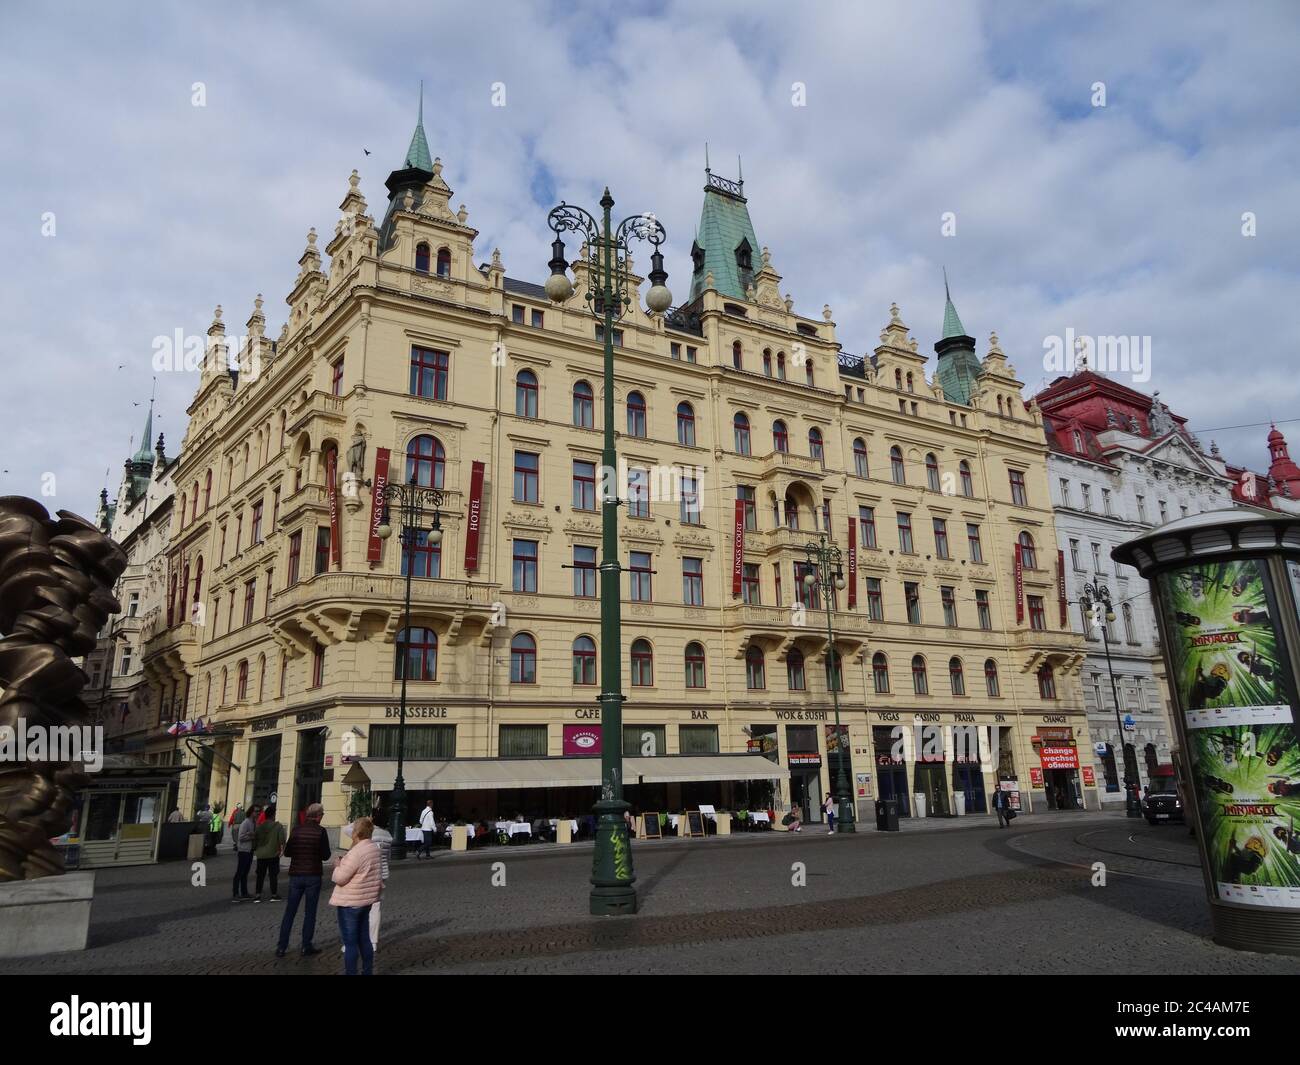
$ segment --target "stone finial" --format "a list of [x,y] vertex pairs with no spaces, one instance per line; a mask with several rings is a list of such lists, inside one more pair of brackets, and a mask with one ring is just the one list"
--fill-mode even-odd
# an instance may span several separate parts
[[494,270],[503,270],[504,268],[500,250],[499,248],[494,248],[492,255],[491,265]]
[[890,313],[890,324],[901,324],[900,310],[896,302],[892,302],[889,309]]
[[255,313],[261,315],[264,301],[261,292],[255,298],[254,303]]
[[763,267],[766,268],[770,267],[771,263],[771,256],[769,248],[767,246],[763,246],[761,250],[761,255]]
[[223,310],[221,305],[217,305],[214,311],[214,315],[213,320],[208,330],[209,334],[220,333],[224,333],[224,323],[222,320]]
[[832,321],[832,312],[829,304],[824,304],[822,315],[823,319],[828,323]]
[[1213,457],[1217,458],[1221,457],[1221,453],[1216,441],[1212,438],[1210,448],[1210,452]]
[[432,168],[432,173],[435,179],[440,178],[442,172],[443,166],[439,157],[434,158]]
[[788,314],[793,311],[794,302],[790,294],[788,292],[784,298],[784,303]]
[[308,250],[314,250],[318,237],[315,227],[314,226],[309,229],[307,236]]
[[155,449],[159,465],[166,466],[165,451],[165,440],[164,435],[161,431],[158,436]]
[[714,289],[715,285],[715,280],[713,272],[711,271],[706,271],[705,284],[705,289]]
[[989,354],[995,354],[1000,355],[1004,354],[1000,346],[999,338],[996,332],[991,330],[989,340]]
[[349,177],[349,183],[351,191],[359,193],[359,189],[360,179],[358,170],[354,168]]
[[468,214],[466,206],[462,203],[457,213],[458,222],[462,225],[466,225]]

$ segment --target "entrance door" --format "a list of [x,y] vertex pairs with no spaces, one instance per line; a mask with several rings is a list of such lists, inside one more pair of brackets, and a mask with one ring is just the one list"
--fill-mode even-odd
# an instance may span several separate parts
[[1046,790],[1049,808],[1056,810],[1071,810],[1080,807],[1076,796],[1074,779],[1075,770],[1045,770]]
[[792,806],[799,808],[804,823],[820,823],[822,819],[820,774],[815,770],[792,770],[790,780]]
[[898,804],[898,813],[900,817],[911,817],[911,803],[910,790],[907,785],[907,773],[905,764],[878,765],[879,797],[883,800],[894,799]]
[[953,783],[955,792],[963,793],[965,800],[965,809],[967,813],[985,813],[987,810],[982,773],[978,763],[954,763]]
[[950,815],[944,762],[923,763],[917,762],[915,769],[915,790],[925,795],[927,816],[946,816]]
[[[301,819],[307,806],[321,801],[326,730],[325,728],[300,731],[298,735],[298,745],[296,762],[293,813],[296,819]],[[288,811],[281,815],[277,810],[280,821],[288,821]]]

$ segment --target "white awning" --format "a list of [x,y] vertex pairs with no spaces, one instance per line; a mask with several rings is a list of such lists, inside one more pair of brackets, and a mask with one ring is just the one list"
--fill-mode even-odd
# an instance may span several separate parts
[[[519,788],[597,787],[600,783],[600,758],[578,758],[407,760],[403,768],[404,786],[411,791],[429,791]],[[630,757],[624,760],[624,786],[646,783],[730,781],[788,778],[788,770],[760,755],[737,754],[688,756]],[[342,780],[350,786],[367,785],[376,792],[392,791],[397,769],[396,759],[364,759],[351,765]]]

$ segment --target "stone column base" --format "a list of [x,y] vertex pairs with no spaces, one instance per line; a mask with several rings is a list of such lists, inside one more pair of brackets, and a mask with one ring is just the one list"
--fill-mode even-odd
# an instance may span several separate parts
[[82,950],[86,948],[94,884],[94,872],[84,871],[23,881],[0,883],[0,958],[12,958]]

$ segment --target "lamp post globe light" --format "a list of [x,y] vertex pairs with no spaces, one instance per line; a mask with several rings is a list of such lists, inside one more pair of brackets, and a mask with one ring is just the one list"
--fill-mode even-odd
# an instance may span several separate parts
[[1138,775],[1135,746],[1126,740],[1120,713],[1120,702],[1110,654],[1108,625],[1116,620],[1108,587],[1098,580],[1084,585],[1081,602],[1085,615],[1092,619],[1094,610],[1104,609],[1104,623],[1099,624],[1102,634],[1105,655],[1115,709],[1117,734],[1123,759],[1126,812],[1128,817],[1142,817],[1141,804],[1138,795]]
[[381,497],[383,505],[377,535],[385,541],[393,534],[392,509],[396,507],[399,526],[399,540],[402,546],[402,563],[405,573],[403,636],[397,647],[401,664],[401,681],[397,748],[398,764],[391,798],[390,829],[392,834],[391,857],[400,860],[406,857],[405,819],[406,799],[403,771],[409,659],[412,578],[415,567],[411,553],[423,532],[427,545],[437,546],[442,538],[440,507],[444,506],[445,498],[441,490],[419,485],[413,477],[407,485],[390,481],[383,488]]
[[818,541],[808,542],[804,547],[809,563],[802,580],[809,593],[820,589],[825,603],[827,639],[827,675],[833,701],[836,743],[839,748],[839,771],[836,779],[830,782],[833,790],[838,793],[836,830],[841,833],[852,833],[856,831],[851,785],[847,769],[847,748],[840,722],[840,708],[838,694],[843,674],[836,655],[832,618],[834,592],[843,591],[846,587],[843,571],[843,559],[841,551],[823,533]]
[[[625,814],[629,807],[623,799],[620,567],[617,535],[618,499],[605,488],[616,479],[602,476],[602,539],[600,575],[601,644],[600,653],[601,691],[599,697],[602,739],[600,796],[594,807],[597,824],[591,881],[590,910],[591,915],[632,914],[638,909],[632,859]],[[574,294],[561,234],[569,230],[581,235],[589,285],[584,297],[592,314],[602,323],[604,414],[602,463],[605,470],[616,470],[614,395],[614,326],[631,303],[628,253],[633,237],[653,246],[646,303],[651,313],[667,312],[672,302],[660,247],[667,234],[652,214],[633,215],[614,226],[611,220],[612,197],[607,187],[600,201],[601,222],[585,209],[562,202],[548,214],[548,225],[555,234],[545,291],[552,302],[563,303]]]

